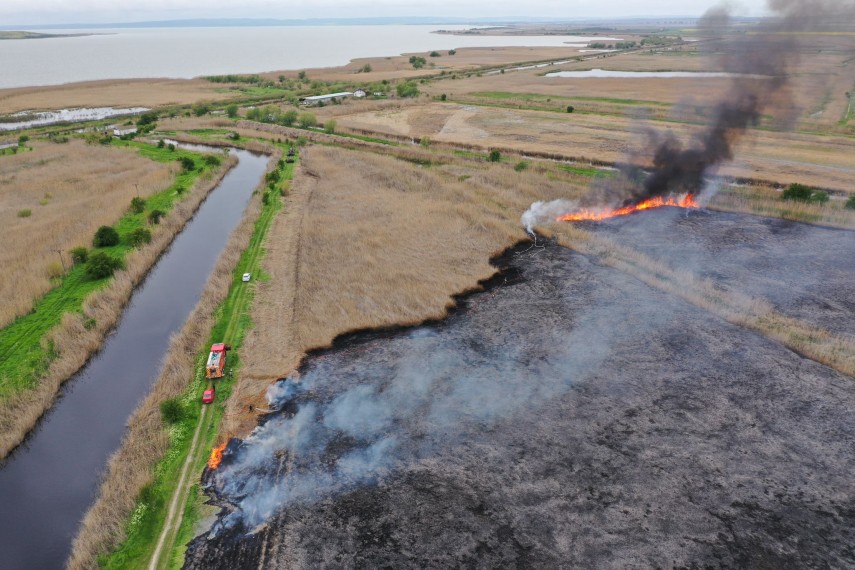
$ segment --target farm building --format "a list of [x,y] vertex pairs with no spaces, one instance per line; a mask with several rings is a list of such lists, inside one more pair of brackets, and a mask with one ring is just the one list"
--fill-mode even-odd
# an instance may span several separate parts
[[307,106],[314,105],[323,102],[330,102],[336,99],[344,99],[342,98],[353,96],[353,92],[340,92],[336,93],[305,97],[300,97],[300,103]]

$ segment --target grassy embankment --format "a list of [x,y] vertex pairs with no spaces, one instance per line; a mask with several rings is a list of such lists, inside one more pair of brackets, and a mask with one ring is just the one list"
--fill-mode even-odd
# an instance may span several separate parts
[[[19,319],[2,331],[0,349],[4,359],[0,367],[3,371],[3,396],[0,400],[0,456],[4,456],[17,446],[52,403],[61,384],[75,373],[101,345],[105,336],[118,320],[135,287],[195,211],[210,189],[214,187],[233,162],[230,158],[227,164],[217,167],[209,165],[185,176],[147,205],[165,208],[168,212],[152,235],[151,242],[135,250],[124,242],[108,250],[124,259],[125,269],[117,272],[113,278],[94,282],[88,279],[80,268],[73,270],[60,286],[40,301],[35,312]],[[144,212],[123,218],[116,226],[122,235],[145,223],[146,216]],[[173,160],[173,154],[141,143],[121,143],[136,148],[151,158]],[[188,184],[194,181],[193,187],[179,200],[176,184]]]
[[[154,553],[158,551],[159,567],[180,566],[184,543],[189,540],[202,499],[197,484],[190,484],[202,469],[214,444],[240,362],[238,350],[251,323],[249,312],[256,285],[241,282],[242,273],[252,273],[253,280],[266,279],[260,270],[264,239],[273,220],[282,207],[281,193],[287,192],[294,165],[283,164],[277,169],[281,176],[272,189],[268,181],[255,222],[252,211],[234,233],[218,266],[227,265],[231,269],[227,296],[217,304],[209,299],[224,284],[210,283],[190,320],[196,323],[210,321],[207,327],[203,324],[181,332],[171,348],[164,370],[152,393],[135,414],[122,447],[111,460],[98,500],[85,518],[83,527],[75,542],[71,567],[87,567],[96,562],[104,568],[147,568]],[[207,349],[213,341],[231,344],[227,377],[217,383],[216,402],[209,406],[201,406],[201,393],[208,385],[203,370]],[[183,412],[179,420],[170,425],[152,424],[157,406],[169,399],[179,402]],[[173,363],[173,352],[186,351],[189,345],[193,347],[188,359],[193,367]],[[150,442],[142,433],[155,428],[167,436],[159,443],[154,437]],[[251,236],[245,249],[236,244],[251,229]],[[193,342],[193,335],[204,334],[207,341],[201,351],[198,340]],[[238,248],[239,259],[223,262]],[[133,450],[136,446],[147,447],[142,455]],[[177,376],[162,383],[163,376]],[[131,477],[120,471],[134,472]],[[200,310],[206,315],[197,319]],[[121,457],[124,450],[130,458]]]
[[[83,302],[89,294],[109,284],[111,279],[91,279],[86,274],[83,265],[76,265],[59,279],[59,284],[35,304],[32,312],[19,318],[0,331],[0,398],[31,387],[46,369],[55,353],[50,343],[41,343],[47,333],[59,324],[64,314],[68,312],[82,312]],[[127,242],[127,236],[136,229],[150,227],[147,220],[148,214],[155,209],[168,213],[176,201],[182,199],[177,189],[181,188],[182,192],[193,185],[200,175],[211,170],[210,166],[204,165],[199,154],[178,150],[171,152],[142,143],[121,143],[138,149],[141,155],[152,160],[167,162],[183,157],[194,158],[201,168],[190,172],[181,172],[170,187],[148,198],[143,213],[126,212],[114,226],[123,240],[118,245],[97,249],[117,258],[123,259],[135,248]]]

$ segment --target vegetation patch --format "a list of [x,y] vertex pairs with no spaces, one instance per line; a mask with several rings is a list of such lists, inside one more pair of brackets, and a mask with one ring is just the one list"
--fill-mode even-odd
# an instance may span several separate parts
[[[90,263],[95,255],[90,255],[88,263],[72,264],[71,251],[61,253],[67,266],[57,280],[57,286],[36,302],[31,312],[16,319],[0,331],[0,399],[32,387],[56,355],[52,345],[44,340],[48,332],[60,323],[64,314],[68,312],[81,313],[86,296],[110,283],[108,277],[119,267],[126,254],[139,244],[123,238],[141,230],[147,231],[148,213],[155,210],[165,213],[170,211],[178,196],[177,186],[190,187],[206,169],[180,173],[168,188],[148,198],[142,211],[127,211],[114,226],[103,226],[96,234],[94,244],[100,253],[109,258],[108,264],[102,256],[97,256],[97,269]],[[185,151],[169,151],[139,142],[121,141],[117,145],[134,147],[146,158],[163,162],[174,160],[176,154],[187,156],[199,155]]]
[[[189,472],[195,478],[207,461],[209,451],[214,445],[237,372],[240,368],[239,349],[247,331],[251,326],[250,309],[254,295],[254,287],[241,280],[243,273],[259,275],[261,271],[260,262],[264,254],[263,242],[273,220],[282,207],[282,194],[286,193],[295,164],[280,161],[276,170],[275,183],[264,190],[261,213],[255,223],[248,247],[244,251],[231,274],[231,284],[227,297],[213,312],[217,316],[204,350],[196,355],[192,381],[182,395],[162,401],[159,408],[169,439],[169,448],[154,468],[154,479],[140,491],[134,508],[125,525],[127,538],[116,550],[99,558],[98,563],[103,568],[144,568],[148,566],[161,533],[173,493],[186,491],[177,487],[185,461],[189,453],[200,451],[193,457]],[[158,567],[179,568],[183,562],[184,544],[189,541],[198,518],[199,508],[204,500],[198,485],[193,485],[186,494],[186,501],[181,503],[182,522],[176,533],[171,534]],[[228,354],[228,375],[217,383],[215,403],[202,407],[201,397],[208,384],[204,376],[204,365],[208,347],[215,342],[227,342],[234,349]],[[199,444],[191,450],[194,431],[202,421]]]

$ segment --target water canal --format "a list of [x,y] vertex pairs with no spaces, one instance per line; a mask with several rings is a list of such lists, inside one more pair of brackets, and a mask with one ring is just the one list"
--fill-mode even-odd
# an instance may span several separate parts
[[146,395],[156,378],[171,335],[179,330],[196,304],[230,234],[239,223],[250,198],[266,169],[268,157],[240,150],[230,150],[240,161],[210,194],[195,215],[155,265],[133,295],[117,327],[94,358],[66,383],[57,402],[26,441],[0,465],[0,503],[3,515],[0,519],[0,549],[3,568],[62,568],[80,521],[94,498],[107,460],[119,445],[129,416]]

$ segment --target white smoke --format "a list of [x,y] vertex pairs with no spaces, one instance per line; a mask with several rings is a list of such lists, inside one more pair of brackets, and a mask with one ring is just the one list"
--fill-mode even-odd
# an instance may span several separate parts
[[[498,328],[473,322],[471,314],[466,321],[449,328],[422,327],[388,340],[364,353],[347,352],[310,362],[298,382],[286,378],[268,392],[282,397],[271,401],[273,407],[294,406],[297,412],[275,414],[249,436],[231,458],[214,473],[214,486],[236,509],[222,522],[227,528],[239,523],[250,529],[269,520],[284,508],[313,503],[378,481],[416,461],[477,438],[496,425],[529,422],[539,407],[563,395],[578,381],[590,374],[608,357],[609,335],[620,327],[626,316],[609,307],[573,317],[573,323],[556,328],[540,319],[507,321]],[[546,319],[564,319],[563,302],[559,293]]]
[[578,201],[574,200],[559,199],[547,202],[540,201],[534,202],[522,216],[521,221],[527,232],[533,235],[534,233],[533,229],[535,225],[554,221],[562,215],[578,210],[579,206]]

